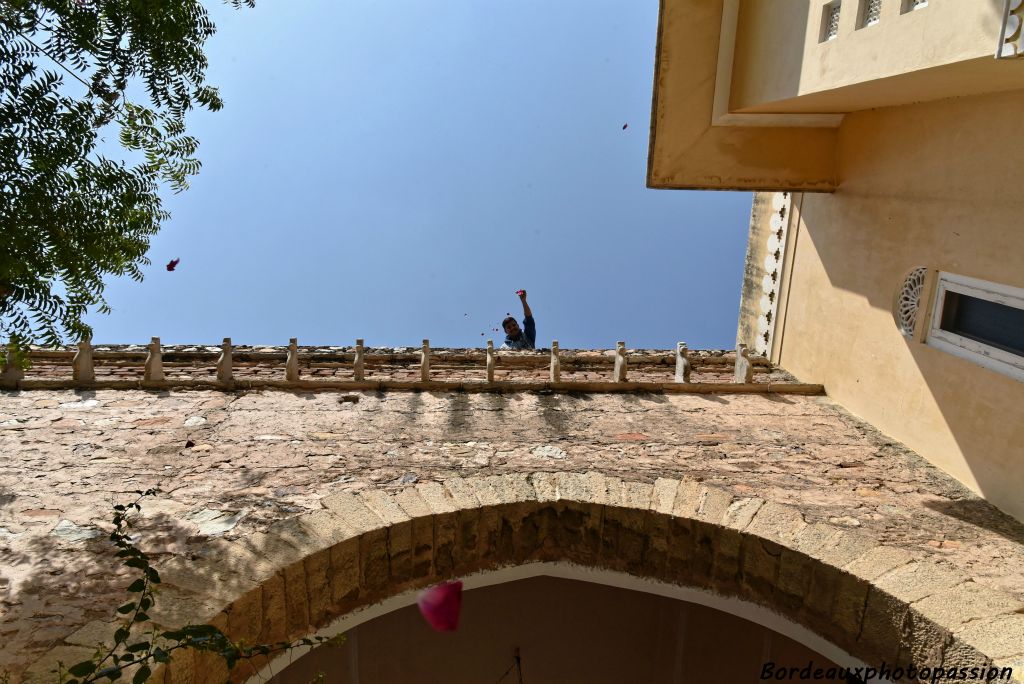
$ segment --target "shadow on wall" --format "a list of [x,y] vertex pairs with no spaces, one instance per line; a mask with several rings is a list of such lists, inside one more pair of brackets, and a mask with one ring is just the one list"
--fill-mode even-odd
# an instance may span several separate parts
[[[804,194],[781,362],[803,379],[824,383],[830,396],[965,483],[975,482],[982,495],[1015,517],[1024,520],[1024,472],[1020,458],[1024,435],[1024,383],[900,335],[892,314],[896,294],[909,270],[922,266],[1024,288],[1024,235],[1017,229],[1023,206],[1007,159],[1024,155],[1024,140],[1016,135],[1024,94],[1012,92],[849,114],[841,127],[839,153],[841,188],[832,195]],[[945,512],[986,527],[968,510],[953,505]]]

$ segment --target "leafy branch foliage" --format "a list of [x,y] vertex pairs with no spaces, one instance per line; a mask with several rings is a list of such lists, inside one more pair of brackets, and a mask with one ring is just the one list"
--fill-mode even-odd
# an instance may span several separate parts
[[[104,313],[111,311],[103,296],[105,275],[128,276],[141,281],[150,239],[170,216],[162,207],[159,191],[166,186],[179,193],[199,170],[196,139],[186,134],[185,114],[197,106],[216,112],[223,104],[217,90],[203,81],[207,64],[202,46],[216,30],[201,0],[0,0],[0,338],[13,340],[18,361],[25,363],[24,350],[31,342],[53,347],[68,337],[76,340],[92,336],[83,318],[91,306]],[[110,126],[119,127],[119,140],[125,150],[141,154],[144,161],[131,165],[121,159],[111,159],[97,152],[101,134]],[[128,102],[126,91],[135,82],[144,85],[149,103]],[[255,0],[224,0],[235,7],[254,6]]]
[[234,642],[213,625],[190,625],[170,630],[152,630],[147,634],[137,635],[137,627],[151,621],[148,612],[155,604],[157,586],[162,582],[159,573],[149,562],[149,557],[134,544],[129,533],[134,513],[141,513],[141,499],[157,494],[157,489],[137,492],[139,497],[129,505],[114,505],[113,530],[108,538],[119,548],[115,556],[123,559],[123,565],[136,571],[138,575],[127,587],[130,599],[115,610],[126,619],[114,632],[111,643],[103,646],[89,659],[57,671],[60,684],[88,684],[101,681],[115,681],[131,670],[133,684],[142,684],[151,676],[155,666],[169,663],[174,652],[185,649],[211,653],[222,658],[229,670],[240,662],[263,656],[270,656],[302,646],[341,645],[345,636],[305,638],[294,642],[250,645]]

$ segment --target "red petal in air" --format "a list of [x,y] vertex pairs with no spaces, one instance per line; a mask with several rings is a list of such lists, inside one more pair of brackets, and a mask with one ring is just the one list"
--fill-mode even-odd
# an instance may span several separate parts
[[457,629],[460,614],[463,583],[457,580],[452,582],[445,582],[425,590],[419,597],[417,602],[421,613],[431,627],[438,631],[453,631]]
[[622,130],[626,130],[628,126],[628,123],[624,124],[623,123]]
[[173,271],[180,261],[180,260],[181,259],[177,258],[172,260],[168,263],[166,267],[167,271]]

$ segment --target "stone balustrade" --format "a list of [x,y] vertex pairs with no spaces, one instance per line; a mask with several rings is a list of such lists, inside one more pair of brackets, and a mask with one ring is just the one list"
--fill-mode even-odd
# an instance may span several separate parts
[[490,340],[486,349],[431,348],[428,339],[419,347],[365,347],[362,338],[352,347],[300,346],[294,337],[284,347],[233,345],[228,337],[218,346],[163,345],[155,336],[148,345],[93,345],[85,341],[73,347],[30,349],[31,367],[22,373],[9,373],[0,380],[0,388],[25,390],[93,388],[148,389],[186,388],[236,390],[257,389],[615,392],[628,391],[700,393],[776,393],[821,394],[822,386],[802,383],[764,359],[722,350],[689,350],[683,342],[674,350],[628,350],[624,341],[611,350],[561,350],[555,340],[551,348],[532,351],[495,350]]

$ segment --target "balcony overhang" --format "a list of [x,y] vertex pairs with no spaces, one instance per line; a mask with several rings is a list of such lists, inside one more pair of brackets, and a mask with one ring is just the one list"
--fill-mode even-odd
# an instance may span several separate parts
[[698,189],[830,192],[837,188],[835,154],[837,131],[842,115],[833,113],[731,113],[728,109],[739,0],[660,0],[647,186],[660,189]]

